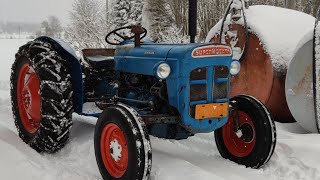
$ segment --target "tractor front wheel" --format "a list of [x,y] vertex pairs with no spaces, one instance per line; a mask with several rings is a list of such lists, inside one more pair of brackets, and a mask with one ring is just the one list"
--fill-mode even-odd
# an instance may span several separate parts
[[[250,96],[237,96],[229,101],[236,101],[237,107],[237,115],[233,116],[235,112],[231,112],[228,122],[225,126],[215,131],[215,138],[218,150],[223,157],[242,165],[253,168],[259,168],[268,162],[274,152],[276,141],[276,128],[272,117],[266,107],[261,102]],[[237,121],[233,118],[237,117]],[[238,124],[238,127],[235,125]]]
[[148,179],[151,169],[151,147],[149,138],[144,124],[140,117],[133,109],[129,109],[127,106],[119,106],[110,107],[106,109],[99,118],[96,126],[94,138],[94,144],[97,163],[103,179],[108,180],[141,180]]

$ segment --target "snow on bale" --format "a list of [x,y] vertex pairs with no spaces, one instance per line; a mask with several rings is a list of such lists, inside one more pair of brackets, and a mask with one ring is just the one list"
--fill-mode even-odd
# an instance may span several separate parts
[[[231,45],[235,53],[234,57],[237,58],[243,48],[246,48],[241,59],[240,59],[242,67],[240,74],[231,80],[231,96],[242,94],[248,94],[254,96],[264,103],[270,110],[277,121],[282,122],[293,122],[294,120],[287,104],[285,93],[285,83],[287,68],[291,60],[294,56],[297,47],[301,41],[309,31],[313,29],[315,19],[312,16],[296,11],[272,6],[259,5],[255,6],[250,6],[245,12],[249,31],[247,45],[245,46],[246,39],[244,21],[242,18],[236,22],[232,21],[229,14],[225,23],[222,38],[222,42]],[[222,21],[212,28],[207,37],[206,41],[216,42],[220,43],[220,32]]]

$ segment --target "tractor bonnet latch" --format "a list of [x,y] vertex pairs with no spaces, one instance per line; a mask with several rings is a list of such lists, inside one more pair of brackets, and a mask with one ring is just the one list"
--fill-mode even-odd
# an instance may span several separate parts
[[134,37],[135,47],[140,46],[141,44],[140,39],[140,35],[144,33],[145,32],[143,28],[140,24],[136,25],[133,25],[131,31],[133,34],[134,32]]

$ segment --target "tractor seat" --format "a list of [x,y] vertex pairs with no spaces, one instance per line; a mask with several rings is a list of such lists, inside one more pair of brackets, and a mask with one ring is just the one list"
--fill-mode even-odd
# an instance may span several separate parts
[[112,68],[112,70],[115,66],[114,55],[115,49],[85,49],[81,51],[83,52],[84,59],[89,65],[95,69],[99,69]]
[[85,57],[85,58],[90,65],[95,68],[99,69],[103,68],[108,67],[114,68],[115,64],[114,57],[108,56],[97,55],[95,56],[89,56]]

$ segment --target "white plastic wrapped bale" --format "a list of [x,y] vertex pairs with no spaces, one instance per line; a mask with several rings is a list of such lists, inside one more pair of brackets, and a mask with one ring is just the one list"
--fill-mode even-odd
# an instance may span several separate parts
[[311,30],[301,41],[297,47],[295,55],[291,61],[288,70],[286,80],[286,96],[288,103],[290,109],[297,122],[306,130],[313,133],[319,133],[320,125],[319,127],[320,111],[320,45],[320,25],[318,25],[315,31]]
[[[251,6],[245,11],[249,33],[246,46],[244,45],[246,40],[244,22],[243,18],[235,22],[231,20],[230,15],[227,17],[222,34],[222,42],[230,45],[234,50],[234,58],[237,58],[241,49],[245,48],[241,61],[242,68],[240,74],[231,80],[231,96],[242,94],[248,94],[254,96],[265,104],[271,111],[276,120],[280,122],[293,122],[294,120],[288,106],[285,95],[285,83],[287,68],[294,56],[297,48],[303,39],[307,38],[306,34],[314,29],[315,18],[307,14],[292,10],[277,7],[260,5]],[[212,28],[205,41],[220,42],[220,33],[222,22],[221,20],[217,25]]]
[[300,125],[305,129],[310,132],[314,133],[318,132],[316,123],[315,118],[314,97],[313,86],[313,29],[302,41],[301,46],[298,47],[296,52],[288,68],[285,87],[286,87],[286,97],[288,104],[290,110],[293,116]]

